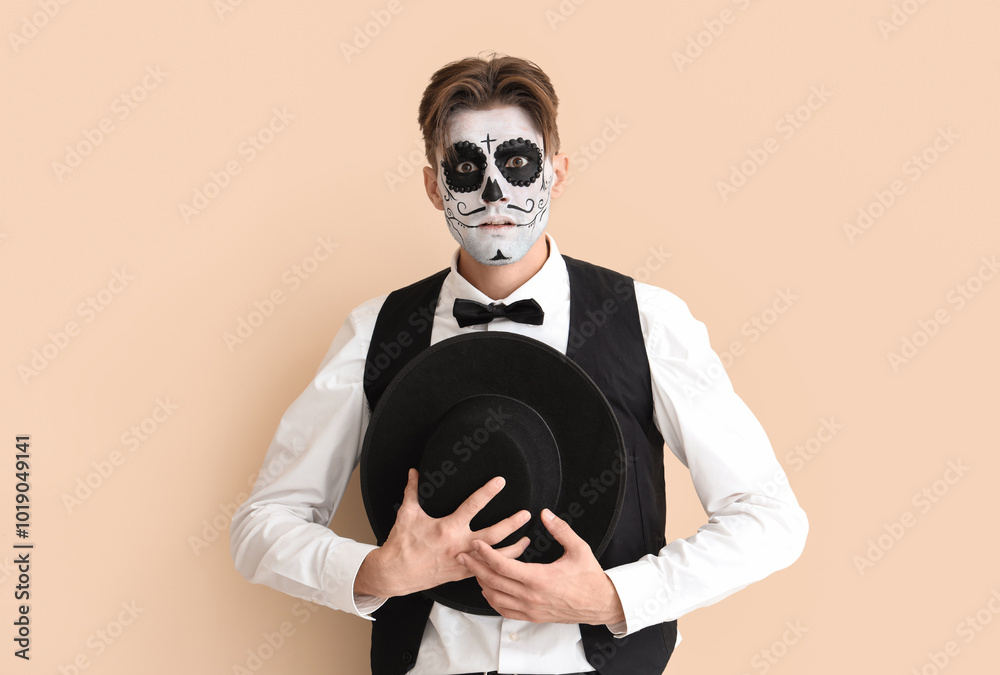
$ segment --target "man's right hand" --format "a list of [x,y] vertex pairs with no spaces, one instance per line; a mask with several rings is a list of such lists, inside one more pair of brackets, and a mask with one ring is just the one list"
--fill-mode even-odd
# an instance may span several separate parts
[[[491,526],[475,532],[470,529],[470,521],[504,487],[504,478],[496,477],[472,494],[451,515],[435,519],[425,513],[418,502],[418,470],[410,468],[408,472],[408,480],[395,522],[384,544],[366,556],[356,575],[354,590],[356,594],[386,598],[404,595],[433,588],[443,583],[460,580],[472,576],[471,572],[456,560],[459,553],[477,556],[471,542],[478,539],[492,546],[501,541],[529,521],[530,513],[523,510]],[[496,550],[512,560],[521,555],[531,541],[524,537],[516,543]]]

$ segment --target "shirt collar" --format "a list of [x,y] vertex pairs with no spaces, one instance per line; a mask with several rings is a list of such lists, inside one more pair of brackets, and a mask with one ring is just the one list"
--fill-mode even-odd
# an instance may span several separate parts
[[[508,304],[523,299],[534,298],[544,309],[557,307],[559,302],[567,302],[569,298],[569,284],[566,266],[553,237],[545,233],[549,248],[548,257],[539,271],[506,297],[496,301]],[[450,307],[455,298],[464,298],[487,304],[495,302],[458,273],[459,248],[451,257],[451,268],[442,285],[441,300]]]

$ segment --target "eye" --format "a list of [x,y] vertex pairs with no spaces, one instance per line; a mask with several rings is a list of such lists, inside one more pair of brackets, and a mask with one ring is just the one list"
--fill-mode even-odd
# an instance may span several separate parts
[[478,145],[469,141],[461,141],[453,145],[453,157],[442,159],[441,163],[444,171],[447,186],[453,191],[463,193],[477,190],[482,184],[487,163],[486,155]]
[[518,137],[503,142],[497,148],[494,154],[495,164],[507,181],[512,185],[521,187],[531,185],[540,175],[543,162],[543,152],[532,140]]

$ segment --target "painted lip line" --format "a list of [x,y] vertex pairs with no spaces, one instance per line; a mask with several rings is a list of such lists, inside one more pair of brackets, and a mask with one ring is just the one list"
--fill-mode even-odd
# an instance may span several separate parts
[[515,222],[505,219],[499,219],[496,221],[485,221],[474,227],[485,228],[499,228],[512,227],[517,226]]

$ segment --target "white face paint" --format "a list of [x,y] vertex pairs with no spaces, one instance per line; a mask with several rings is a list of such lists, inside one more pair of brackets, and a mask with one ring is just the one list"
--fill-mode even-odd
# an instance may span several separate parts
[[450,165],[442,152],[438,157],[438,186],[444,205],[444,211],[449,230],[461,247],[480,263],[488,265],[503,265],[519,261],[543,233],[548,220],[553,171],[551,162],[546,159],[541,135],[526,112],[518,106],[505,106],[489,110],[462,111],[453,115],[449,125],[450,140],[458,153],[458,159]]

